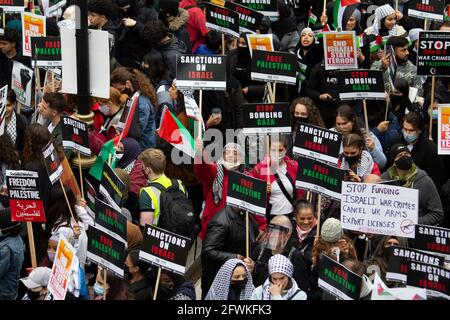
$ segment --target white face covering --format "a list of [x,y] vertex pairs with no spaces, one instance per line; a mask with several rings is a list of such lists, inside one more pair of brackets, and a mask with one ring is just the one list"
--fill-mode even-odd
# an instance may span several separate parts
[[270,158],[274,161],[278,161],[278,162],[282,160],[283,160],[286,155],[286,151],[281,152],[283,153],[272,153],[270,154]]
[[231,171],[235,171],[239,168],[240,164],[240,162],[235,163],[233,162],[229,162],[224,160],[223,159],[222,164],[226,170]]
[[105,115],[109,115],[109,113],[110,107],[106,104],[104,105],[100,105],[99,108],[100,112],[104,114]]

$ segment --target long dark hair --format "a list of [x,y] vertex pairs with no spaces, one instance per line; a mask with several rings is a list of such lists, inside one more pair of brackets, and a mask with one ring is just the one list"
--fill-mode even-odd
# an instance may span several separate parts
[[5,134],[1,136],[0,137],[0,164],[4,164],[9,165],[10,169],[17,170],[21,169],[20,168],[20,160],[16,149],[9,135]]
[[337,108],[337,113],[335,118],[340,117],[344,118],[353,123],[352,129],[351,133],[355,133],[360,135],[362,137],[362,133],[358,123],[358,119],[357,116],[352,107],[348,106],[350,105],[343,104]]
[[300,97],[296,99],[291,103],[291,115],[292,119],[294,119],[295,109],[296,105],[299,104],[305,105],[307,109],[308,115],[308,123],[324,128],[325,128],[325,125],[319,111],[314,102],[311,98],[307,97]]
[[150,99],[153,106],[157,105],[156,91],[150,81],[143,73],[136,69],[123,67],[118,67],[112,72],[110,81],[112,85],[118,83],[124,85],[128,80],[132,83],[134,90],[139,91],[144,96]]
[[169,70],[160,51],[156,50],[152,50],[143,57],[143,63],[147,64],[149,68],[146,68],[144,72],[149,78],[155,87],[159,82],[164,80],[170,83],[169,76]]

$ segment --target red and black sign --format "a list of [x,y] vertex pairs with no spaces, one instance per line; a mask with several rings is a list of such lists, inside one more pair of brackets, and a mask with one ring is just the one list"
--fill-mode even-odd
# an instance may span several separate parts
[[81,154],[87,156],[91,156],[91,150],[89,146],[88,127],[86,123],[78,120],[71,117],[63,116],[61,120],[62,140],[63,147],[67,149],[75,150]]
[[35,61],[38,67],[53,67],[62,66],[61,45],[61,41],[60,37],[31,37],[32,59],[32,67],[35,67]]
[[414,248],[424,251],[428,252],[445,257],[446,261],[450,261],[450,229],[448,229],[437,227],[417,224],[416,226],[414,244]]
[[53,184],[61,177],[63,170],[56,150],[51,140],[42,150],[48,175],[51,182]]
[[113,169],[107,164],[109,163],[104,162],[103,169],[100,186],[99,188],[100,194],[102,194],[110,205],[114,207],[117,211],[121,212],[121,209],[123,197],[123,193],[126,187],[125,185],[115,173]]
[[408,261],[408,265],[407,280],[406,284],[409,286],[423,288],[427,290],[427,296],[437,297],[444,298],[450,301],[450,270],[442,267],[426,264],[412,261]]
[[256,31],[260,29],[261,23],[264,15],[258,12],[246,7],[230,1],[225,1],[225,7],[234,11],[239,14],[239,32],[249,32],[257,35]]
[[176,84],[178,88],[185,89],[221,90],[226,90],[226,57],[219,55],[177,55],[177,69]]
[[258,50],[252,50],[252,59],[251,78],[254,80],[258,80],[268,82],[282,83],[292,85],[296,85],[297,59],[295,54],[280,52],[273,52]]
[[127,219],[122,213],[106,203],[97,198],[95,201],[95,224],[97,227],[101,226],[106,230],[102,230],[121,239],[126,243],[127,239]]
[[243,130],[244,134],[256,134],[291,133],[292,129],[291,126],[289,105],[285,103],[258,103],[254,104],[245,104],[242,106],[243,114]]
[[376,70],[355,70],[351,71],[338,71],[337,76],[339,87],[339,98],[343,100],[362,99],[360,98],[385,100],[386,98],[382,71]]
[[97,196],[96,190],[94,188],[88,181],[87,179],[84,180],[85,184],[85,188],[86,194],[85,193],[86,206],[86,210],[90,216],[94,219],[95,219],[95,200]]
[[205,6],[206,27],[211,29],[231,35],[235,37],[239,37],[239,15],[235,12],[227,8],[217,6],[207,2],[206,1]]
[[426,76],[450,76],[450,32],[429,31],[419,32],[417,63],[417,75]]
[[20,12],[24,11],[24,0],[0,0],[0,7],[4,9],[5,12]]
[[410,0],[409,3],[408,16],[414,17],[422,19],[428,19],[432,20],[443,21],[444,17],[445,0]]
[[235,0],[234,2],[242,5],[249,8],[257,11],[266,16],[271,16],[275,17],[279,16],[277,2],[277,0]]
[[11,220],[14,221],[39,222],[45,222],[46,220],[42,201],[39,188],[39,180],[38,173],[34,171],[24,171],[6,170],[6,183],[9,196],[9,203],[11,210]]

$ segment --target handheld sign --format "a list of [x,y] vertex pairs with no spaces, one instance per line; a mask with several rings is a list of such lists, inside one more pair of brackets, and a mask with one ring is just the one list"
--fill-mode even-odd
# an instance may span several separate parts
[[450,229],[448,229],[437,227],[425,225],[421,225],[417,224],[416,228],[414,244],[414,248],[440,256],[445,257],[445,261],[450,261]]
[[90,216],[94,219],[95,219],[95,200],[97,196],[97,194],[95,190],[91,184],[85,178],[84,183],[85,181],[86,198],[85,196],[86,204],[86,210]]
[[32,60],[31,61],[33,69],[35,66],[35,60],[38,67],[57,67],[62,66],[61,47],[61,41],[60,37],[31,37]]
[[272,17],[277,17],[279,16],[278,9],[277,0],[235,0],[234,2],[242,5],[259,12],[265,16]]
[[415,237],[415,226],[418,222],[418,190],[407,188],[380,184],[343,182],[342,185],[341,218],[342,228],[345,229],[366,233],[389,235],[411,238]]
[[341,186],[344,175],[344,170],[342,170],[326,163],[317,160],[301,157],[303,158],[298,159],[298,170],[296,180],[296,187],[325,195],[337,200],[340,200],[341,196]]
[[450,32],[432,31],[424,31],[419,33],[417,60],[417,75],[426,76],[450,76]]
[[58,180],[59,180],[62,174],[63,170],[57,153],[52,142],[50,141],[42,150],[48,175],[51,182],[53,184]]
[[292,85],[296,85],[296,73],[297,59],[295,54],[280,52],[273,52],[258,50],[253,50],[252,57],[251,78],[254,80],[282,83]]
[[21,63],[13,60],[13,66],[11,84],[11,88],[16,94],[16,100],[23,105],[27,106],[31,106],[31,94],[32,88],[33,70]]
[[61,235],[58,244],[54,261],[52,268],[51,275],[47,287],[48,291],[52,294],[54,300],[64,300],[66,295],[69,282],[69,277],[74,264],[79,262],[76,256],[76,252],[72,245],[67,241],[63,235]]
[[142,249],[139,253],[139,258],[154,265],[181,275],[185,274],[185,269],[191,240],[185,237],[157,227],[146,225],[143,236]]
[[226,56],[214,55],[177,55],[177,79],[176,83],[178,88],[183,89],[219,90],[226,90]]
[[75,150],[81,154],[87,156],[91,156],[91,150],[89,146],[88,127],[86,123],[73,118],[67,116],[63,116],[61,120],[62,139],[63,147],[69,149]]
[[90,226],[87,232],[88,238],[87,258],[92,261],[110,270],[123,279],[124,273],[125,261],[126,257],[125,253],[126,249],[126,243],[111,236],[105,232],[96,225]]
[[239,37],[239,17],[237,13],[227,8],[217,6],[207,2],[206,1],[205,6],[206,27],[210,29],[225,33],[235,37]]
[[101,178],[101,181],[99,189],[100,193],[105,197],[109,204],[113,207],[118,211],[121,212],[121,208],[123,196],[123,193],[125,189],[125,185],[115,173],[111,167],[110,167],[106,161],[103,166],[103,170]]
[[444,258],[422,252],[411,248],[406,248],[393,246],[389,248],[388,262],[388,266],[386,274],[386,279],[389,281],[399,282],[405,284],[407,281],[408,261],[412,261],[438,266],[443,266],[444,262]]
[[291,130],[290,111],[289,106],[285,103],[274,103],[270,104],[262,103],[258,103],[254,104],[245,104],[242,106],[243,114],[243,134],[252,134],[291,133],[292,129]]
[[293,148],[293,153],[302,156],[324,161],[337,165],[339,160],[339,154],[341,146],[342,136],[340,133],[304,123],[301,123],[296,133],[295,144]]
[[324,48],[325,70],[350,69],[357,69],[358,67],[355,33],[354,31],[344,31],[336,32],[323,32]]
[[249,32],[253,34],[257,34],[256,31],[260,29],[261,23],[264,15],[256,11],[250,9],[246,7],[233,2],[227,1],[225,3],[225,7],[238,13],[239,17],[239,32]]
[[362,281],[361,277],[344,266],[325,255],[321,256],[318,266],[318,286],[333,295],[344,300],[359,300]]
[[445,0],[410,0],[409,3],[408,16],[423,19],[428,19],[438,21],[443,21],[444,17]]
[[133,117],[136,110],[136,106],[137,106],[140,94],[139,92],[135,92],[132,97],[128,100],[122,112],[121,116],[117,125],[116,126],[116,130],[122,133],[126,127],[126,124],[133,119],[129,117]]
[[238,208],[260,215],[265,216],[266,212],[266,207],[267,187],[266,182],[238,172],[230,171],[228,174],[228,186],[226,204]]
[[43,200],[41,198],[38,181],[39,181],[38,173],[34,171],[22,171],[6,170],[6,183],[9,195],[9,203],[11,210],[11,220],[14,221],[39,222],[46,222],[43,204]]
[[4,134],[6,126],[5,117],[6,113],[7,95],[8,87],[7,85],[0,89],[0,136]]
[[362,98],[384,100],[386,98],[382,71],[376,70],[356,70],[354,71],[341,71],[337,72],[337,78],[340,86],[339,97],[342,100],[349,100]]
[[390,288],[385,285],[381,279],[377,272],[375,272],[375,277],[373,281],[373,287],[371,296],[371,300],[406,300],[410,301],[415,300],[425,300],[427,299],[425,290],[420,288],[406,287],[408,288]]
[[438,107],[438,154],[445,155],[450,154],[450,104],[439,104]]
[[253,50],[258,50],[274,52],[273,38],[273,34],[247,34],[246,36],[248,44],[249,44],[250,55],[252,56],[253,52]]
[[408,262],[407,285],[410,286],[422,288],[427,289],[427,295],[433,297],[437,297],[444,298],[450,301],[450,270],[445,268],[432,265],[410,261]]
[[99,199],[95,199],[95,223],[96,227],[106,233],[120,241],[127,243],[127,220],[125,216],[119,211],[115,210],[115,208],[102,201]]
[[24,1],[25,0],[0,0],[0,8],[2,8],[6,14],[6,12],[23,12],[25,8]]
[[21,12],[22,22],[22,33],[23,55],[26,56],[31,57],[32,53],[31,41],[31,37],[40,37],[46,35],[46,20],[45,16],[36,15],[28,12]]

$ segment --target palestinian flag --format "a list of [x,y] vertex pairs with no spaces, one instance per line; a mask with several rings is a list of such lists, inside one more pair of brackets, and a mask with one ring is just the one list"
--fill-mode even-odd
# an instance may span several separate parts
[[356,46],[357,48],[361,48],[367,44],[366,42],[366,38],[363,36],[366,34],[362,33],[361,34],[356,36]]
[[312,8],[310,8],[309,10],[308,25],[307,23],[308,27],[310,25],[314,26],[316,24],[317,20],[317,16],[312,13]]
[[444,11],[444,21],[450,21],[450,5],[448,5]]
[[321,26],[317,28],[312,28],[312,30],[316,38],[316,39],[324,37],[323,36],[323,32],[326,32],[331,31],[327,23],[324,27]]
[[373,53],[378,51],[381,47],[383,40],[383,38],[379,35],[377,35],[375,40],[370,43],[370,52]]
[[116,165],[116,157],[115,159],[116,149],[115,147],[118,143],[118,136],[115,138],[110,140],[103,145],[99,154],[99,155],[88,173],[99,181],[101,180],[101,176],[103,171],[103,166],[105,162],[110,163],[110,168],[114,169]]
[[333,25],[334,29],[338,30],[338,29],[342,30],[345,29],[345,26],[342,26],[342,21],[344,14],[344,12],[347,7],[347,6],[356,5],[360,3],[360,0],[335,0],[333,11]]

